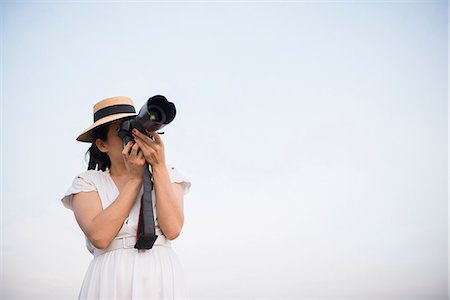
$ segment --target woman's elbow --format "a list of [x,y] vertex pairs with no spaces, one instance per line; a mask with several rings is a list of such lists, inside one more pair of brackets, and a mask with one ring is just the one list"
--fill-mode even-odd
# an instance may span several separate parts
[[165,234],[166,239],[170,240],[174,240],[175,239],[179,236],[181,232],[181,228],[177,228],[179,229],[174,229],[169,231],[166,233]]
[[89,240],[94,247],[98,249],[104,249],[108,247],[110,243],[111,242],[106,240],[102,238],[100,238],[90,237]]

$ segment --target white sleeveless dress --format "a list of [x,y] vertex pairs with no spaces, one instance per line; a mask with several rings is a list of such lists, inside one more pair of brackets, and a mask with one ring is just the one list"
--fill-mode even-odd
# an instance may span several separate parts
[[[157,201],[154,188],[152,194],[156,234],[165,241],[160,245],[154,245],[150,250],[141,250],[134,248],[121,248],[106,252],[96,248],[85,235],[87,249],[94,256],[87,269],[79,292],[78,299],[189,299],[187,286],[183,268],[176,253],[172,248],[171,241],[165,238],[158,224],[155,203]],[[88,170],[81,173],[74,178],[73,182],[61,200],[64,206],[72,211],[72,195],[82,191],[98,191],[104,209],[110,205],[117,197],[119,193],[116,185],[110,176],[108,168],[106,171]],[[138,225],[141,197],[144,191],[143,185],[128,216],[115,239],[126,236],[131,237],[136,235]],[[170,181],[182,183],[185,196],[189,191],[191,183],[178,169],[171,165],[167,165]]]

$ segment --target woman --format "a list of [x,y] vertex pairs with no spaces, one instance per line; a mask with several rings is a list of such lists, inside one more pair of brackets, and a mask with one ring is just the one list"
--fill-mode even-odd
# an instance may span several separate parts
[[[155,132],[148,132],[154,137],[154,141],[142,132],[133,132],[135,143],[123,144],[117,132],[122,122],[137,115],[132,100],[127,97],[119,96],[102,100],[94,105],[94,123],[79,135],[75,140],[90,143],[88,170],[76,176],[71,186],[61,200],[66,208],[73,210],[77,222],[85,236],[87,249],[94,255],[86,273],[77,299],[188,299],[188,294],[184,274],[181,264],[170,242],[179,236],[184,222],[183,205],[183,196],[188,193],[191,183],[176,167],[166,166],[164,144],[160,136]],[[152,196],[155,230],[158,237],[151,249],[134,249],[139,219],[141,200],[144,190],[144,170],[147,161],[151,168],[153,184]]]

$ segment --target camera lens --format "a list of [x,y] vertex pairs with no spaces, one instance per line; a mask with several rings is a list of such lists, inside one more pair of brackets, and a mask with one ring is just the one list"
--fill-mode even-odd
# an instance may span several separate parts
[[149,120],[156,122],[160,122],[160,123],[164,122],[163,117],[164,119],[164,114],[159,107],[155,106],[151,107],[149,107],[148,116],[149,114]]

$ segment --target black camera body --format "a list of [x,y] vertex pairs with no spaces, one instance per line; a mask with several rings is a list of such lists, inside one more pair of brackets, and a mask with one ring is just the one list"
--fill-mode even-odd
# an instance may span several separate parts
[[170,102],[163,95],[156,95],[149,98],[147,102],[140,108],[138,115],[130,119],[123,121],[118,132],[119,137],[122,138],[123,144],[126,145],[130,141],[135,142],[132,133],[132,129],[135,128],[144,134],[148,135],[145,130],[155,131],[160,129],[172,122],[176,114],[176,109],[174,103]]

